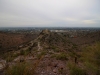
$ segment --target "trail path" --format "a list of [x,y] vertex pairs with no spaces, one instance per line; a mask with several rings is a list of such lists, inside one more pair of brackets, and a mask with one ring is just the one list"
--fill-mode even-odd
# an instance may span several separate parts
[[40,42],[38,42],[38,51],[42,49],[41,45],[40,47]]

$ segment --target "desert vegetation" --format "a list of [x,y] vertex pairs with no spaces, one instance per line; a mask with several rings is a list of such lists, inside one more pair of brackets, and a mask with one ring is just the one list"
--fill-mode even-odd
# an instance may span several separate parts
[[17,63],[17,64],[12,66],[12,67],[7,68],[5,74],[8,75],[34,75],[34,65],[23,62],[21,63]]
[[[68,35],[70,34],[50,32],[49,30],[43,30],[37,37],[37,38],[23,44],[19,45],[16,46],[19,47],[11,50],[6,50],[6,52],[2,52],[1,50],[1,56],[0,54],[1,59],[5,60],[7,66],[3,68],[3,71],[0,71],[1,74],[4,75],[42,75],[40,74],[45,75],[67,75],[100,75],[100,44],[98,32],[94,34],[94,32],[88,34],[88,37],[81,35],[80,35],[81,37],[76,38],[76,37],[74,38],[67,36],[64,35]],[[97,35],[96,37],[94,36]],[[2,44],[1,42],[0,45]],[[18,41],[17,39],[16,41]],[[5,49],[7,49],[6,47]],[[0,62],[2,62],[1,60]],[[88,39],[90,40],[87,40]],[[94,41],[96,42],[93,42]]]

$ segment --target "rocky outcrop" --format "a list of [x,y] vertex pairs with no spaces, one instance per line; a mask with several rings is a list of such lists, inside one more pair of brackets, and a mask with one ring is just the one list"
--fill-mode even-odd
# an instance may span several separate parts
[[0,63],[0,71],[3,71],[5,69],[7,65],[6,60],[2,60],[1,58]]

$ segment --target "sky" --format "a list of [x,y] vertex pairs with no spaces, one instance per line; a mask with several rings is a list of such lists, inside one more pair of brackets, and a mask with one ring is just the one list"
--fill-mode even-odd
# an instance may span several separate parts
[[100,27],[100,0],[0,0],[0,27]]

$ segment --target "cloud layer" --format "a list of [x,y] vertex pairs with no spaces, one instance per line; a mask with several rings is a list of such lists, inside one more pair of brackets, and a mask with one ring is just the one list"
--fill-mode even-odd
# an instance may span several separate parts
[[0,27],[20,27],[18,26],[25,27],[32,27],[30,26],[37,27],[55,27],[86,27],[100,27],[100,1],[98,0],[0,0]]

